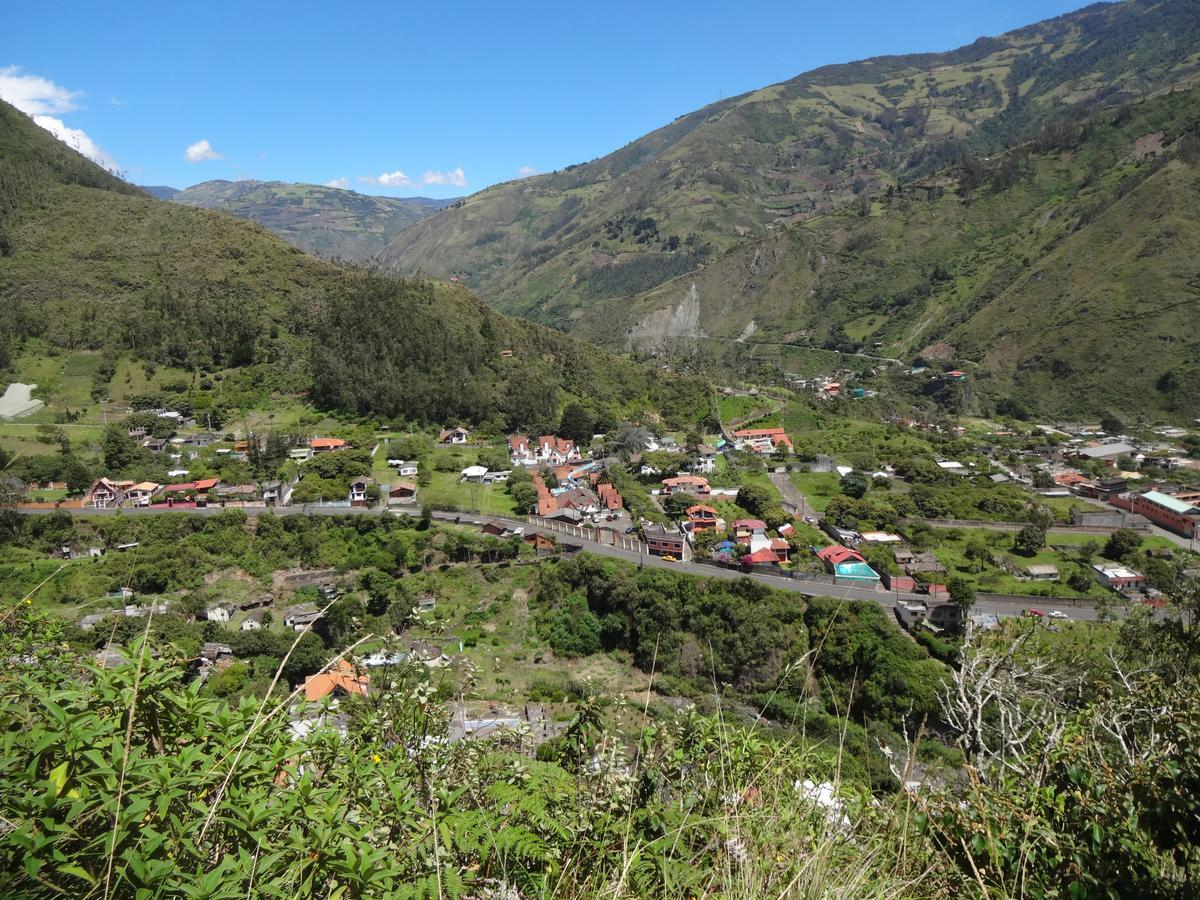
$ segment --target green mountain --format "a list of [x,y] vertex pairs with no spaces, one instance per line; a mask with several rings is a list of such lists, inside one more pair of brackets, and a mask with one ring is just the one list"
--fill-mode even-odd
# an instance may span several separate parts
[[[693,112],[601,159],[559,172],[492,187],[405,230],[379,258],[397,270],[458,275],[497,307],[622,347],[653,347],[676,335],[791,343],[842,325],[855,340],[882,341],[897,353],[911,353],[958,327],[956,352],[989,355],[985,371],[1010,382],[1015,369],[1042,364],[991,345],[980,316],[971,330],[962,323],[979,312],[977,299],[948,300],[920,317],[924,304],[872,302],[873,293],[908,277],[938,253],[929,242],[949,253],[959,236],[940,231],[961,224],[952,216],[926,219],[918,242],[889,211],[889,196],[911,204],[931,188],[951,207],[956,196],[977,237],[993,231],[997,259],[1007,253],[1012,211],[1002,201],[980,205],[983,194],[959,173],[989,170],[989,160],[1108,109],[1126,107],[1200,81],[1200,8],[1189,0],[1128,0],[1094,6],[946,53],[880,58],[824,68]],[[1069,175],[1081,202],[1100,204],[1124,171],[1112,155],[1099,154],[1107,179],[1090,172]],[[832,249],[858,232],[863,209],[872,225],[851,249],[870,269],[839,264],[843,283],[815,282]],[[1035,352],[1071,391],[1079,384],[1075,364],[1066,368]],[[1035,178],[1022,202],[1031,209],[1055,199],[1053,184],[1040,194]],[[1044,246],[1031,239],[1021,244],[1033,261]],[[955,275],[955,284],[966,291],[981,280]],[[819,250],[814,263],[797,245]],[[1156,165],[1152,152],[1138,166]],[[1043,305],[1027,316],[1037,323]],[[1127,277],[1111,267],[1108,278]],[[993,295],[1008,285],[990,284]],[[1069,263],[1067,246],[1057,251]]]
[[1164,95],[1053,128],[1003,154],[962,164],[789,227],[728,254],[713,264],[634,297],[600,301],[583,310],[575,323],[579,335],[630,349],[719,360],[761,349],[818,348],[853,350],[909,360],[920,357],[965,367],[982,382],[982,399],[1015,396],[1044,411],[1064,414],[1159,410],[1190,418],[1200,414],[1200,398],[1188,387],[1200,373],[1200,338],[1194,328],[1200,313],[1200,88]]
[[247,180],[237,181],[213,180],[165,195],[147,187],[151,195],[185,205],[223,211],[259,223],[300,249],[328,258],[367,262],[383,249],[405,228],[456,201],[418,197],[396,198],[363,195],[353,191],[319,185]]
[[260,226],[223,213],[157,201],[97,168],[7,104],[0,103],[0,371],[8,365],[13,351],[33,337],[59,348],[121,354],[212,375],[201,379],[228,405],[263,402],[274,392],[305,394],[326,409],[428,422],[477,421],[499,416],[510,426],[553,423],[564,396],[601,397],[615,406],[642,405],[699,418],[708,406],[702,383],[671,379],[546,328],[506,319],[459,286],[378,276],[317,259],[291,247]]

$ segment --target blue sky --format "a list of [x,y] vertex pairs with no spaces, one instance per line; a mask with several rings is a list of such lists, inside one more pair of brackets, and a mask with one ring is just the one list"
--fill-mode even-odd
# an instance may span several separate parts
[[998,3],[946,0],[834,3],[793,0],[669,3],[500,3],[481,1],[422,4],[265,2],[184,4],[126,2],[115,13],[107,3],[13,4],[6,9],[0,43],[0,93],[88,153],[116,164],[132,182],[182,187],[213,178],[256,178],[341,184],[364,192],[445,197],[467,193],[534,171],[547,171],[600,156],[708,102],[789,78],[820,65],[883,54],[943,50],[1078,8],[1081,0],[1008,0]]

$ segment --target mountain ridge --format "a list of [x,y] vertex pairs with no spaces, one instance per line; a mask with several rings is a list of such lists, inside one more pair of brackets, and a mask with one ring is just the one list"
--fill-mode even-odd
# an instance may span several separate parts
[[159,198],[178,204],[222,211],[262,224],[292,245],[320,256],[356,262],[368,262],[405,228],[438,210],[456,202],[454,198],[444,200],[424,197],[396,198],[365,194],[352,190],[324,185],[247,179],[235,181],[216,179],[199,183]]

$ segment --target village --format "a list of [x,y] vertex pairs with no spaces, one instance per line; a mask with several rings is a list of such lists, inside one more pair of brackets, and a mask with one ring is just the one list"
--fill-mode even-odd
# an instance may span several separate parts
[[[891,605],[900,626],[937,632],[961,630],[968,615],[980,626],[995,625],[996,613],[971,612],[975,596],[1023,602],[1014,612],[1046,619],[1069,617],[1070,603],[1164,604],[1162,571],[1173,561],[1194,563],[1200,513],[1200,464],[1195,440],[1186,429],[1162,428],[1148,434],[1106,433],[1099,423],[1055,423],[1018,430],[980,421],[924,423],[900,417],[879,425],[851,424],[856,441],[842,441],[841,429],[789,432],[771,415],[711,435],[658,433],[632,424],[582,441],[554,434],[491,436],[453,425],[433,434],[393,433],[269,437],[204,431],[185,418],[161,410],[152,424],[141,414],[119,433],[132,469],[160,468],[167,480],[104,475],[74,494],[63,483],[6,481],[6,489],[19,511],[114,515],[161,512],[375,513],[416,518],[430,514],[475,513],[481,535],[518,544],[533,557],[588,549],[637,554],[702,574],[715,568],[775,576],[813,585],[846,586]],[[311,625],[319,610],[284,591],[272,598],[212,605],[202,616],[250,631],[273,618],[290,630]],[[120,616],[141,617],[157,607],[118,584],[107,602]],[[119,546],[61,546],[64,560],[135,549]],[[79,624],[90,629],[109,613],[89,613]]]

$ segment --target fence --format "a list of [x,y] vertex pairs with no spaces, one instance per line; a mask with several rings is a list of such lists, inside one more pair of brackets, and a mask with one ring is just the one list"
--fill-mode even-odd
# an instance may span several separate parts
[[[951,528],[976,528],[999,531],[1018,531],[1031,523],[1025,522],[1008,522],[984,520],[904,518],[900,520],[904,525],[925,524],[932,527]],[[1049,531],[1108,534],[1116,530],[1118,526],[1090,525],[1079,525],[1055,523],[1050,526]],[[1146,532],[1150,530],[1149,524],[1142,519],[1121,527],[1130,528],[1136,531]]]
[[528,521],[537,527],[554,532],[636,553],[645,552],[645,545],[635,536],[623,534],[612,528],[587,528],[537,516],[529,516]]

